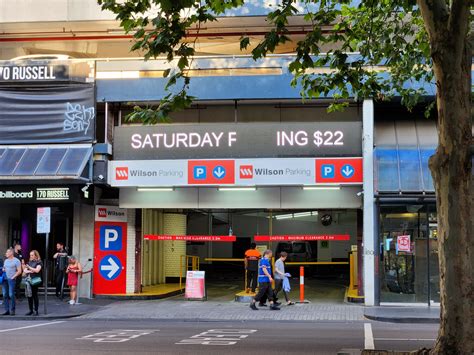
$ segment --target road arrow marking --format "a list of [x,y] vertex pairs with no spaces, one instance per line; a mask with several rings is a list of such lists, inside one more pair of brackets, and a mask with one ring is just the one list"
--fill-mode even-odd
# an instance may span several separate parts
[[107,261],[108,261],[109,265],[101,265],[101,270],[106,271],[110,271],[107,275],[108,279],[112,278],[119,269],[119,267],[117,263],[110,257],[109,257]]

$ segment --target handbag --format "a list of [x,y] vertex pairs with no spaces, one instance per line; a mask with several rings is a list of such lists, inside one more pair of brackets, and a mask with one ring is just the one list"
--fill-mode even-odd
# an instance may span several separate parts
[[41,277],[37,276],[30,278],[30,284],[33,286],[37,286],[41,284],[42,282],[42,281]]

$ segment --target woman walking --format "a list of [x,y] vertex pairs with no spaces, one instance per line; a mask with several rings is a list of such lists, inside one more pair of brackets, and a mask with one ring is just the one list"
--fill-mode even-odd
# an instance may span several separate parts
[[71,256],[70,258],[69,256],[69,263],[66,272],[68,276],[68,280],[67,284],[70,288],[70,299],[69,304],[72,305],[76,303],[77,291],[78,280],[78,276],[82,273],[82,267],[75,256]]
[[29,262],[24,265],[24,274],[26,274],[27,281],[28,283],[27,287],[30,288],[31,292],[27,292],[27,296],[29,308],[29,312],[25,315],[33,315],[37,316],[38,314],[39,303],[38,290],[42,282],[41,278],[42,262],[39,254],[37,250],[32,250],[29,255]]

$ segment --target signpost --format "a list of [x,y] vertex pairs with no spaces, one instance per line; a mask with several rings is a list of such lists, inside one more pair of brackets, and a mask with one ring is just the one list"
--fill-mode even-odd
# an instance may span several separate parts
[[37,234],[46,234],[45,241],[45,261],[44,268],[45,266],[44,279],[44,314],[47,315],[47,299],[48,277],[48,260],[47,256],[49,244],[49,237],[51,221],[51,207],[41,207],[37,209]]
[[186,280],[185,299],[190,300],[206,300],[205,283],[205,271],[187,271]]

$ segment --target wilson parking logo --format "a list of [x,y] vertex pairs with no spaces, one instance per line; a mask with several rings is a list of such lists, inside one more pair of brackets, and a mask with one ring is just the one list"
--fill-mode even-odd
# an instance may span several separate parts
[[253,171],[253,165],[241,165],[239,170],[240,172],[240,178],[243,179],[252,179],[253,177],[254,172]]
[[98,208],[98,217],[102,218],[106,218],[107,216],[107,209],[105,208]]
[[129,171],[128,167],[117,167],[116,170],[116,180],[128,180],[129,175]]

